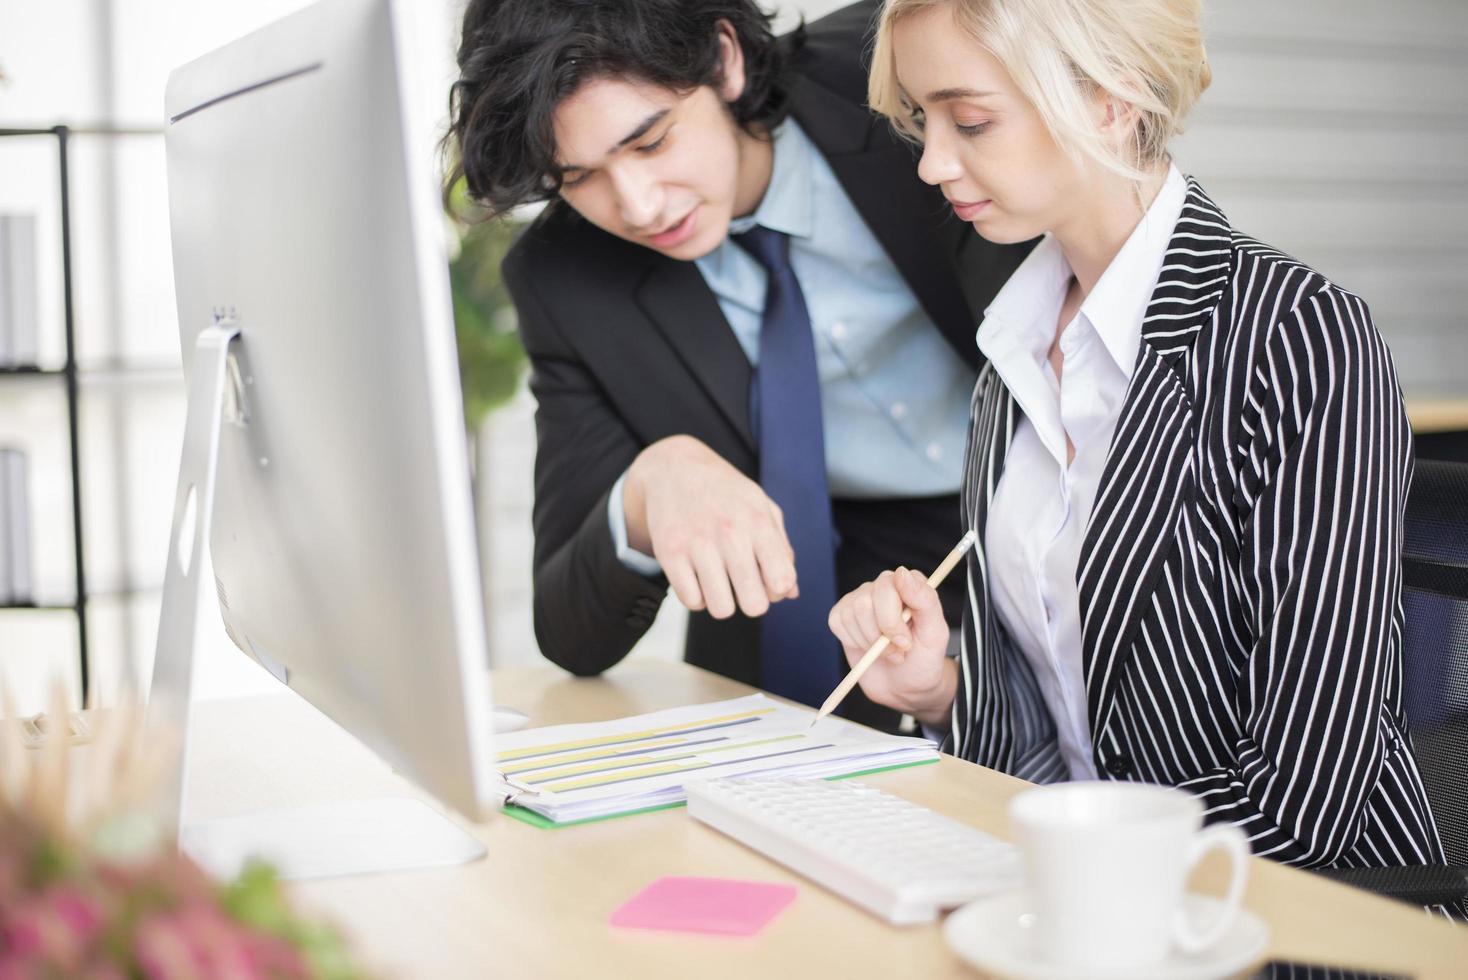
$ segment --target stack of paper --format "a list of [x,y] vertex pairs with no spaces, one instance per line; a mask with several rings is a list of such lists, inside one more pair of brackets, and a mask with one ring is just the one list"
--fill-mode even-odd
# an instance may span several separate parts
[[733,700],[668,710],[602,723],[562,725],[497,736],[498,767],[507,782],[510,803],[561,825],[684,802],[684,779],[778,773],[784,776],[833,777],[937,760],[937,748],[927,739],[886,735],[831,716],[812,728],[810,712],[782,705],[760,694]]

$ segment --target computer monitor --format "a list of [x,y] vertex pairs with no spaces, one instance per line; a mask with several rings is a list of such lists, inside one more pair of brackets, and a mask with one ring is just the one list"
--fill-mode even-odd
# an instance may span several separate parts
[[[214,597],[233,643],[423,788],[470,818],[482,816],[501,802],[492,757],[485,625],[445,248],[448,227],[439,204],[435,122],[447,104],[438,65],[447,60],[447,37],[432,12],[409,0],[323,0],[173,71],[166,90],[166,145],[175,287],[191,412],[151,702],[179,713],[185,730],[193,634],[185,592]],[[189,521],[211,520],[214,581],[190,586]],[[222,377],[226,403],[223,426],[209,400]],[[217,480],[210,500],[208,459],[217,453]],[[206,437],[209,422],[219,431],[216,449]]]

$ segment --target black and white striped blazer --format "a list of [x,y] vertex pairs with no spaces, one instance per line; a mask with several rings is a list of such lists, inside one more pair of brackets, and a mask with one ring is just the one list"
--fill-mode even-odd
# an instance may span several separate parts
[[[1238,233],[1193,180],[1144,321],[1143,340],[1099,486],[1078,569],[1084,667],[1094,760],[1101,776],[1176,785],[1202,798],[1210,821],[1237,823],[1259,854],[1301,865],[1380,865],[1442,861],[1441,847],[1410,746],[1401,704],[1401,534],[1412,457],[1411,438],[1391,359],[1363,301],[1295,260]],[[945,748],[963,758],[1038,782],[1067,778],[1053,723],[1029,667],[995,615],[982,548],[969,559],[958,689]],[[974,394],[963,506],[970,526],[982,533],[1021,410],[992,365],[982,370]]]

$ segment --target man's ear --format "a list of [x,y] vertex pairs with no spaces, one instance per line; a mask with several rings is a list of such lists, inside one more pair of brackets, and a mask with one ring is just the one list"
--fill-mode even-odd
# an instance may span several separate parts
[[743,50],[734,27],[728,19],[720,19],[716,25],[720,64],[720,78],[718,90],[721,99],[726,103],[734,104],[743,94],[746,86],[745,63]]

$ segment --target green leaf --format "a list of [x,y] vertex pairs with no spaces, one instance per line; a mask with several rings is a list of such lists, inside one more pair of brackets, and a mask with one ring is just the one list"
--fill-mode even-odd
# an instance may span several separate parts
[[[501,218],[462,226],[459,252],[450,262],[450,278],[467,430],[478,429],[488,413],[512,398],[528,362],[517,332],[512,301],[500,275],[500,265],[523,225]],[[472,213],[461,179],[451,194],[453,214],[460,215]]]

